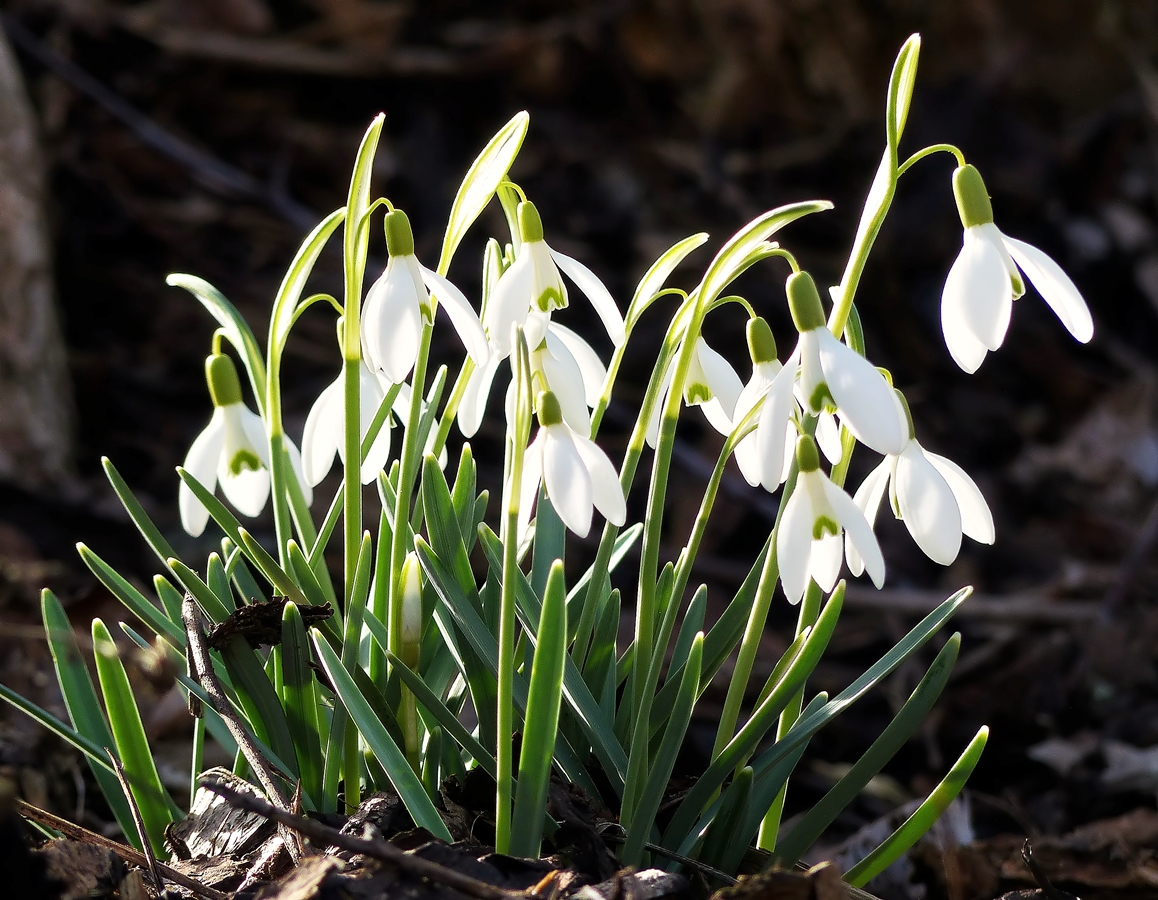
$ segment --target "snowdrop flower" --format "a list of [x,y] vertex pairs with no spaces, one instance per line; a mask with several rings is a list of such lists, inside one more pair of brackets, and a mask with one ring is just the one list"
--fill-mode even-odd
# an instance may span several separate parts
[[843,490],[832,483],[819,468],[819,454],[813,437],[801,436],[795,449],[800,471],[797,484],[786,505],[776,536],[776,549],[784,591],[791,605],[799,603],[811,578],[826,592],[831,591],[839,574],[842,558],[842,530],[863,560],[870,576],[878,588],[883,585],[885,570],[884,561],[875,536],[863,513]]
[[[733,417],[744,386],[739,376],[723,356],[709,346],[702,337],[697,337],[690,368],[683,390],[683,399],[687,406],[699,406],[711,426],[723,435],[730,434],[733,426]],[[676,363],[673,359],[665,376],[657,402],[650,419],[645,437],[648,445],[654,448],[658,440],[663,413],[675,374]]]
[[800,335],[797,351],[799,355],[799,386],[802,405],[811,413],[838,412],[843,425],[862,443],[879,453],[900,453],[906,437],[891,386],[871,363],[834,337],[826,326],[819,295],[812,277],[806,272],[797,272],[788,278],[786,288],[791,313]]
[[572,430],[565,422],[558,400],[551,391],[538,394],[536,405],[540,429],[525,452],[521,485],[519,534],[524,533],[540,483],[545,485],[547,495],[563,523],[579,537],[585,537],[590,529],[594,506],[614,525],[623,525],[626,518],[625,501],[617,472],[607,455],[593,442]]
[[[533,203],[525,200],[518,205],[517,212],[521,243],[514,262],[502,275],[488,303],[484,318],[493,351],[504,358],[511,352],[512,325],[523,326],[531,312],[546,314],[568,306],[568,292],[559,270],[569,277],[588,299],[600,318],[612,342],[619,347],[626,339],[625,325],[621,314],[608,290],[591,270],[576,260],[550,248],[545,241],[541,219]],[[534,347],[539,343],[531,329],[527,329],[528,345]]]
[[943,292],[941,312],[943,332],[952,358],[965,372],[972,373],[978,369],[988,352],[1001,346],[1009,325],[1013,301],[1025,294],[1023,272],[1074,338],[1085,344],[1093,337],[1093,324],[1089,310],[1077,288],[1056,262],[1036,247],[1004,235],[994,224],[991,203],[981,176],[974,166],[966,165],[956,169],[953,176],[953,187],[964,232],[962,249],[948,274]]
[[420,264],[414,253],[414,241],[408,218],[401,210],[394,210],[385,217],[385,229],[389,260],[383,273],[369,290],[362,314],[360,335],[363,355],[372,372],[381,373],[392,383],[401,383],[409,374],[416,360],[424,321],[433,318],[431,292],[446,311],[475,364],[481,367],[486,365],[490,352],[485,333],[478,318],[466,297],[444,277]]
[[733,419],[737,425],[759,406],[757,425],[736,447],[735,457],[741,472],[751,486],[762,485],[772,492],[786,479],[796,431],[791,419],[795,407],[793,391],[797,368],[793,360],[786,368],[777,360],[775,340],[764,318],[756,318],[748,321],[747,332],[748,346],[753,365],[752,377],[744,387],[736,403]]
[[[260,514],[268,498],[270,487],[268,438],[262,419],[243,404],[237,370],[231,358],[215,352],[206,359],[206,376],[214,411],[209,423],[193,442],[182,467],[211,493],[219,481],[225,496],[237,510],[247,516],[254,517]],[[203,533],[209,517],[209,512],[182,480],[179,489],[179,507],[182,526],[194,538]],[[308,503],[313,494],[303,480],[301,459],[296,446],[286,438],[285,445],[294,474],[302,484]]]
[[[302,441],[302,453],[305,478],[310,485],[316,485],[322,481],[331,469],[335,455],[345,462],[344,429],[344,368],[337,378],[323,390],[311,408],[306,420]],[[378,376],[373,373],[363,360],[359,367],[359,440],[364,439],[389,386]],[[360,474],[363,485],[370,483],[385,466],[388,459],[391,443],[391,424],[389,414],[362,462]],[[400,391],[394,402],[394,412],[404,415],[399,409],[405,405]]]
[[[942,565],[952,564],[959,551],[963,533],[981,543],[992,544],[995,538],[993,518],[984,498],[976,484],[959,466],[944,457],[928,452],[916,441],[907,404],[897,392],[909,423],[909,437],[901,453],[887,456],[866,478],[854,496],[854,502],[865,514],[870,525],[874,523],[887,486],[894,514],[901,519],[919,547],[929,558]],[[854,574],[860,574],[864,567],[857,549],[848,544],[846,551],[849,567]]]

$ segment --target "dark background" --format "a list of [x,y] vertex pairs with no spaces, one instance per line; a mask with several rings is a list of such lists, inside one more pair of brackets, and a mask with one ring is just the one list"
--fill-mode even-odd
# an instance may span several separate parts
[[[912,31],[923,34],[921,65],[903,150],[954,142],[987,178],[999,227],[1052,253],[1083,290],[1097,325],[1093,343],[1078,346],[1033,291],[1016,304],[1007,344],[969,378],[951,362],[939,331],[939,293],[961,240],[945,154],[926,160],[905,176],[858,295],[871,358],[889,367],[911,402],[921,443],[958,461],[976,478],[997,518],[997,546],[966,545],[947,571],[921,557],[901,525],[883,514],[879,531],[892,587],[928,603],[969,582],[993,601],[992,614],[963,617],[964,661],[939,715],[891,770],[905,790],[917,790],[948,764],[981,722],[995,734],[975,784],[994,799],[986,828],[1059,832],[1096,815],[1154,802],[1151,794],[1110,791],[1099,779],[1098,758],[1063,779],[1024,756],[1027,745],[1084,731],[1142,748],[1158,743],[1154,548],[1138,541],[1158,484],[1158,209],[1157,205],[1158,4],[997,0],[927,3],[916,0],[645,0],[605,3],[395,3],[384,0],[161,0],[145,4],[23,0],[5,8],[26,30],[170,132],[320,216],[343,203],[353,154],[372,115],[387,113],[374,187],[411,215],[420,259],[435,261],[450,201],[466,167],[491,134],[517,110],[529,109],[532,127],[512,175],[540,207],[549,242],[592,266],[624,307],[645,267],[673,241],[702,229],[713,238],[675,278],[689,288],[722,240],[760,211],[797,199],[831,198],[836,210],[793,226],[783,239],[823,285],[837,282],[883,144],[884,91],[895,52]],[[103,480],[98,458],[110,456],[179,549],[204,554],[213,544],[183,539],[176,516],[176,466],[211,412],[201,370],[214,324],[192,297],[163,283],[168,272],[196,273],[222,289],[263,337],[271,298],[304,230],[265,201],[219,189],[201,172],[147,146],[109,112],[21,49],[49,169],[55,268],[76,412],[75,476],[43,491],[0,486],[0,552],[6,621],[36,623],[35,590],[48,578],[60,591],[80,627],[96,612],[117,615],[70,549],[80,539],[146,584],[154,566]],[[746,494],[727,497],[714,518],[697,575],[725,600],[771,525]],[[332,313],[306,315],[290,342],[285,374],[286,426],[296,439],[316,393],[337,374]],[[915,621],[903,609],[852,608],[818,681],[839,686]],[[720,441],[690,412],[668,536],[680,546],[700,498],[696,459],[713,461]],[[850,761],[915,675],[902,670],[890,692],[817,743],[819,757]],[[781,268],[766,263],[737,285],[790,345]],[[650,370],[644,350],[629,355],[604,436],[614,456]],[[474,298],[484,236],[502,233],[501,217],[492,209],[464,242],[450,275]],[[708,337],[748,375],[740,314],[731,307],[709,324]],[[30,769],[38,734],[14,718],[5,733],[7,763]],[[41,659],[33,641],[11,636],[7,684],[21,661]],[[1076,615],[1002,613],[1002,602],[1026,598]],[[317,289],[340,287],[339,260],[330,254],[316,268]],[[653,347],[665,324],[659,308],[641,326],[640,348]],[[595,338],[598,324],[577,298],[567,316]],[[782,647],[792,613],[782,612],[768,648]],[[876,462],[861,452],[850,485]],[[500,458],[492,453],[483,476],[496,481]],[[438,353],[460,350],[443,328]],[[490,424],[475,443],[484,447],[500,433]],[[632,495],[632,516],[643,515],[643,496]],[[1141,565],[1122,566],[1133,545]]]

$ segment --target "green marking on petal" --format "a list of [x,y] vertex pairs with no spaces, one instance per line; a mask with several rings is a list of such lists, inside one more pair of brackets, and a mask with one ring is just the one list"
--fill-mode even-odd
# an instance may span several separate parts
[[707,384],[701,383],[689,383],[685,386],[684,395],[685,403],[690,406],[703,404],[713,399],[714,395],[711,389]]
[[258,471],[262,467],[260,459],[251,451],[247,449],[242,449],[237,451],[229,461],[229,468],[233,475],[240,475],[243,470],[247,469],[253,471]]
[[837,408],[837,404],[832,396],[827,383],[822,382],[816,386],[809,398],[809,404],[812,410],[816,412],[834,412]]
[[542,312],[550,312],[554,310],[566,308],[567,302],[561,291],[555,287],[548,287],[535,300],[536,307]]
[[826,534],[833,536],[837,536],[840,532],[840,528],[837,522],[827,516],[820,516],[814,521],[812,533],[813,540],[820,540],[824,538]]

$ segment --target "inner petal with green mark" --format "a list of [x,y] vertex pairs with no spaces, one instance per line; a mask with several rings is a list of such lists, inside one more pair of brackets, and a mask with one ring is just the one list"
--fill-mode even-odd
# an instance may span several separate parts
[[262,467],[260,460],[255,453],[247,449],[240,449],[234,453],[232,457],[229,461],[229,468],[233,475],[239,475],[244,470],[258,471]]
[[837,537],[840,533],[840,527],[836,521],[826,515],[822,515],[817,517],[813,524],[812,533],[813,540],[818,541],[824,538],[826,534]]

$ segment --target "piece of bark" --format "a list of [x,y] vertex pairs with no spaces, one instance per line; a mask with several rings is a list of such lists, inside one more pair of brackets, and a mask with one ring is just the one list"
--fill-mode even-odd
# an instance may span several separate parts
[[0,257],[0,478],[34,490],[59,489],[70,477],[73,454],[73,417],[72,396],[54,289],[49,230],[44,209],[46,175],[33,112],[18,63],[4,33],[0,30]]
[[262,796],[253,786],[223,768],[211,768],[198,776],[198,787],[188,815],[168,829],[166,837],[178,857],[192,858],[247,854],[257,849],[274,833],[275,827],[265,818],[231,806],[223,798],[202,786],[204,779],[211,778],[225,781],[236,790],[245,792],[256,797]]

